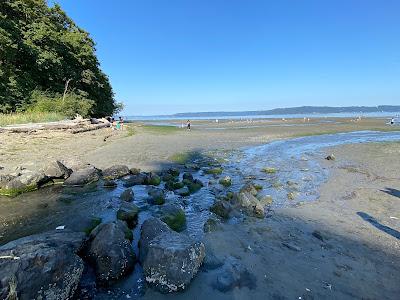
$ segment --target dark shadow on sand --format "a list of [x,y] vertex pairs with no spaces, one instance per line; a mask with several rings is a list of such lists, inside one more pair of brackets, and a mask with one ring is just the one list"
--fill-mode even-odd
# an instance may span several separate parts
[[357,212],[357,216],[358,214],[362,219],[366,221],[378,229],[400,240],[400,232],[387,226],[383,225],[376,220],[375,218],[364,212]]
[[395,197],[400,198],[400,190],[399,190],[392,188],[386,188],[382,190],[381,191]]

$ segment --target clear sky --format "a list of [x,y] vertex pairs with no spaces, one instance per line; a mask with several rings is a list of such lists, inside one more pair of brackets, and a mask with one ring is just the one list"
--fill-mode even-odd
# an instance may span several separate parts
[[89,32],[97,44],[97,52],[103,71],[109,75],[117,99],[126,103],[126,115],[168,114],[177,112],[257,110],[305,105],[334,106],[391,104],[400,106],[400,1],[371,0],[291,0],[133,0],[58,0],[59,4],[77,24]]

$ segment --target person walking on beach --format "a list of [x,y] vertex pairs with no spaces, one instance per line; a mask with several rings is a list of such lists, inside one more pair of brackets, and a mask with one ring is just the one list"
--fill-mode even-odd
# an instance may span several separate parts
[[190,131],[191,129],[191,124],[190,120],[187,120],[187,130]]
[[120,115],[119,120],[121,130],[123,130],[124,124],[124,120]]

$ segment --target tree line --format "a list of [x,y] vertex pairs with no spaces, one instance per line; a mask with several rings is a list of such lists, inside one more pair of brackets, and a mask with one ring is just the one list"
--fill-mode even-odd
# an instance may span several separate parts
[[95,44],[89,33],[80,28],[66,14],[59,5],[48,6],[45,0],[1,0],[0,5],[0,113],[6,113],[22,111],[56,111],[70,116],[77,112],[84,115],[101,116],[110,115],[121,108],[121,103],[116,103],[111,85],[108,78],[101,70],[96,55]]

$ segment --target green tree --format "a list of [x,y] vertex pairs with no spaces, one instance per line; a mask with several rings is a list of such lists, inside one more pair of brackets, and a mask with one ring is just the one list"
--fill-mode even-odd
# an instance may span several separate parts
[[31,98],[33,91],[42,91],[49,95],[57,95],[56,100],[60,94],[73,94],[81,100],[86,99],[93,104],[90,109],[92,115],[97,116],[111,115],[117,107],[108,77],[101,70],[95,52],[95,44],[88,33],[77,26],[58,5],[49,8],[45,0],[1,0],[0,5],[0,112],[9,112],[27,109],[34,99]]

